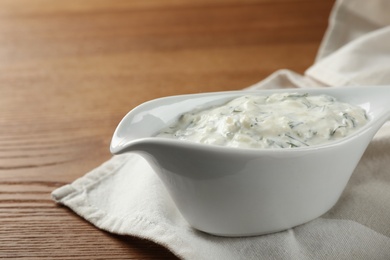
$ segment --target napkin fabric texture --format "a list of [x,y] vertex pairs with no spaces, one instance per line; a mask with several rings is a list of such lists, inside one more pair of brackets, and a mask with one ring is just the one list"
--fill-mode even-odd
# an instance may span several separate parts
[[[135,154],[128,154],[116,156],[79,179],[54,191],[52,195],[56,202],[65,205],[98,228],[115,234],[128,235],[150,240],[166,247],[180,258],[187,259],[384,259],[390,259],[390,126],[386,123],[372,141],[358,165],[338,203],[328,212],[319,218],[294,228],[282,232],[260,236],[237,238],[218,237],[194,230],[181,216],[162,183],[153,170],[143,158]],[[286,70],[280,70],[250,88],[254,89],[275,88],[292,88],[323,87],[361,85],[390,84],[390,0],[345,0],[336,2],[329,20],[329,27],[325,35],[314,64],[302,75]]]

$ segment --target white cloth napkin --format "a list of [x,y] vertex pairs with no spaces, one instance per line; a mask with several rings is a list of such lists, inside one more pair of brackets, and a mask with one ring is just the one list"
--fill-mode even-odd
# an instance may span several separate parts
[[[135,154],[117,156],[70,184],[57,189],[52,194],[55,201],[67,206],[82,217],[99,228],[116,234],[129,235],[151,240],[166,247],[179,257],[185,259],[386,259],[390,258],[390,125],[385,125],[374,138],[352,176],[340,200],[329,212],[310,222],[289,230],[273,234],[243,238],[226,238],[209,235],[192,229],[182,217],[157,176],[145,160]],[[307,70],[304,76],[285,70],[278,71],[263,81],[250,88],[317,87],[359,85],[390,84],[390,0],[348,0],[336,2],[330,18],[330,24],[319,51],[315,64]]]

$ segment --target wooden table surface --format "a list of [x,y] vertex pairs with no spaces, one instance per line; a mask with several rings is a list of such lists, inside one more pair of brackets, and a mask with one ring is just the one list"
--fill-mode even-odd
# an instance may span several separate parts
[[114,0],[55,1],[51,0],[0,0],[0,258],[53,259],[149,259],[175,258],[173,254],[158,245],[136,238],[109,234],[97,229],[66,208],[56,205],[49,194],[58,187],[71,182],[110,158],[108,147],[113,132],[120,119],[131,109],[142,102],[158,97],[176,94],[240,89],[260,81],[276,70],[286,68],[301,73],[312,64],[324,32],[333,1],[291,0],[209,0],[189,1],[167,0]]

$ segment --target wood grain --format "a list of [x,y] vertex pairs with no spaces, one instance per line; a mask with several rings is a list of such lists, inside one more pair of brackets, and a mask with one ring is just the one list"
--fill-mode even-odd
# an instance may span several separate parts
[[333,1],[289,0],[213,0],[188,1],[168,0],[131,1],[117,0],[52,1],[48,0],[0,0],[0,258],[53,259],[175,259],[174,255],[158,245],[136,238],[112,235],[97,229],[66,208],[56,205],[50,198],[51,191],[78,178],[110,158],[108,147],[112,133],[123,115],[138,104],[157,97],[176,94],[240,89],[258,82],[276,70],[286,68],[301,73],[312,64],[327,24],[327,20]]

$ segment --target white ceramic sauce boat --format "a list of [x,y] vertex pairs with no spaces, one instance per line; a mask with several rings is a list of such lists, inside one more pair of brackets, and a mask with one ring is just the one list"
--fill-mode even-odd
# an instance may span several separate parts
[[[181,213],[191,226],[199,230],[216,235],[227,236],[252,236],[280,231],[302,224],[320,216],[327,211],[337,202],[357,164],[374,135],[390,117],[390,86],[368,86],[364,87],[341,87],[306,89],[291,89],[223,92],[174,96],[153,100],[140,105],[128,113],[119,124],[113,136],[110,149],[113,154],[128,152],[135,152],[144,156],[156,171]],[[251,149],[214,146],[172,139],[154,137],[158,131],[177,120],[181,114],[199,107],[207,107],[223,103],[236,97],[250,94],[267,95],[277,92],[293,92],[315,94],[328,94],[335,97],[340,101],[357,105],[365,109],[370,119],[369,123],[351,135],[343,139],[326,144],[300,148],[282,149]]]

